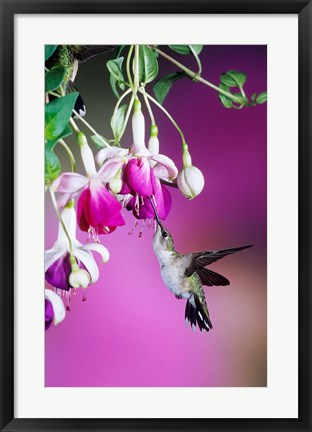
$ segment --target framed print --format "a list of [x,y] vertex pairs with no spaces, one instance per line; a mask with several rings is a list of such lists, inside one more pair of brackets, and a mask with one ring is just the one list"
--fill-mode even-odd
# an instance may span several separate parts
[[147,2],[1,2],[1,124],[2,198],[1,223],[1,430],[310,430],[310,198],[310,123],[311,3],[296,1],[273,2]]

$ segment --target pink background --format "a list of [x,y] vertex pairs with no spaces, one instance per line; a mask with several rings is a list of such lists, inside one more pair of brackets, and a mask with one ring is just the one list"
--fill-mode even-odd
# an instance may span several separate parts
[[[129,236],[135,220],[132,214],[123,211],[127,225],[106,236],[101,236],[102,243],[109,249],[111,257],[108,263],[100,267],[100,280],[87,290],[87,302],[82,302],[82,289],[72,298],[71,309],[64,322],[46,332],[45,357],[45,386],[266,386],[267,325],[266,302],[266,104],[241,110],[227,109],[220,104],[216,92],[203,85],[184,79],[174,85],[164,104],[184,131],[195,164],[203,171],[206,183],[203,193],[190,202],[176,190],[172,190],[173,206],[165,225],[174,237],[176,249],[182,253],[255,244],[252,248],[228,257],[212,265],[211,269],[221,273],[231,281],[230,287],[205,287],[207,303],[214,328],[210,333],[194,331],[184,325],[185,300],[176,300],[163,283],[160,274],[159,265],[152,248],[152,230],[145,227],[142,238],[138,237],[139,227]],[[203,76],[214,83],[219,83],[219,74],[231,69],[241,70],[247,73],[245,90],[248,95],[266,90],[266,46],[206,46],[202,52]],[[110,137],[109,122],[116,99],[110,91],[105,63],[114,54],[101,56],[81,65],[76,82],[87,106],[87,119],[100,134]],[[164,115],[155,106],[154,111],[159,129],[161,151],[174,159],[181,169],[181,149],[179,135]],[[56,239],[58,223],[47,195],[46,204],[46,248],[50,248]],[[161,76],[177,69],[160,59]],[[196,65],[191,57],[177,55],[178,59],[195,69]],[[68,157],[58,148],[64,171],[69,170]],[[130,129],[122,142],[125,147],[131,144]],[[88,234],[78,232],[78,238],[85,242]],[[66,139],[73,150],[76,146],[73,139]]]

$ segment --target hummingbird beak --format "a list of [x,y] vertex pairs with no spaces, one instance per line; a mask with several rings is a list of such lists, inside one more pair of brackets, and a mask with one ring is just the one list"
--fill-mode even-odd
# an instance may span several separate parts
[[149,197],[149,200],[153,209],[155,216],[157,222],[162,231],[164,230],[164,228],[160,220],[154,204],[152,197]]

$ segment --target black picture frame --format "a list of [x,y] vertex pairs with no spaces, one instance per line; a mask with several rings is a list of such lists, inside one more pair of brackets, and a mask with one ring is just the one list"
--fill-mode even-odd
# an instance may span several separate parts
[[[0,156],[1,172],[0,195],[1,204],[0,221],[0,271],[1,283],[0,294],[1,304],[0,319],[1,323],[0,342],[0,427],[2,431],[96,431],[146,430],[155,431],[184,430],[235,431],[243,430],[254,431],[311,431],[311,379],[312,375],[311,342],[311,273],[310,269],[311,231],[311,144],[312,130],[311,126],[312,58],[311,54],[312,2],[300,0],[242,0],[208,0],[134,1],[106,0],[80,1],[28,1],[0,0],[1,23],[0,78],[1,87],[0,114]],[[299,419],[280,418],[276,419],[123,419],[30,419],[14,418],[14,247],[14,78],[14,14],[62,14],[130,13],[203,14],[233,14],[237,13],[252,14],[298,14],[299,20],[299,234]],[[290,250],[288,259],[292,259]]]

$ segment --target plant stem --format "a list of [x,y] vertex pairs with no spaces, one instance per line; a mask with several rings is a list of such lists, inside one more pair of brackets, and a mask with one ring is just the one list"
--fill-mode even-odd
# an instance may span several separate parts
[[246,97],[245,93],[242,87],[240,85],[239,89],[243,98],[245,99]]
[[122,130],[120,135],[120,139],[121,139],[125,131],[129,118],[132,108],[134,101],[134,95],[132,95],[131,98],[126,114],[125,119]]
[[147,109],[148,110],[152,125],[156,125],[155,120],[150,104],[146,94],[145,90],[142,90],[143,95],[144,99]]
[[75,172],[76,170],[76,165],[74,156],[68,145],[67,145],[63,139],[60,139],[58,142],[64,147],[70,159],[71,164],[71,168],[72,172]]
[[182,141],[182,143],[185,143],[185,138],[183,133],[181,129],[173,118],[166,109],[151,96],[148,93],[141,89],[138,90],[144,95],[145,94],[148,99],[149,99],[156,105],[164,112],[175,127],[178,131],[181,137]]
[[69,121],[73,128],[76,133],[79,133],[80,131],[78,127],[72,117],[70,117]]
[[59,98],[62,96],[60,95],[59,94],[54,92],[55,91],[49,91],[48,94],[52,95]]
[[[73,110],[73,112],[78,119],[83,123],[84,123],[87,128],[94,134],[98,136],[100,136],[92,126],[82,117],[75,111],[77,110]],[[114,148],[113,147],[109,145],[109,144],[105,142],[105,145],[110,148]],[[104,141],[103,142],[104,144]]]
[[129,83],[131,88],[133,88],[134,87],[130,71],[130,62],[132,54],[134,47],[134,45],[131,45],[129,49],[128,55],[127,57],[126,70]]
[[132,88],[130,88],[125,92],[124,92],[118,100],[115,107],[113,113],[113,115],[114,117],[122,101],[128,94],[132,92]]
[[49,186],[49,190],[51,197],[52,202],[55,212],[64,231],[69,243],[70,254],[72,257],[73,253],[72,242],[67,230],[60,213],[58,208],[54,192],[52,191],[51,186]]
[[64,97],[66,94],[66,93],[62,85],[61,84],[59,88],[60,88],[61,95]]
[[139,45],[135,45],[135,60],[134,75],[134,79],[135,95],[139,87]]
[[192,46],[193,45],[189,45],[189,47],[195,59],[198,66],[198,69],[197,76],[200,75],[201,75],[202,71],[202,65],[199,57],[198,54],[197,54]]
[[174,64],[182,70],[189,76],[194,80],[202,83],[206,85],[229,98],[230,99],[239,104],[241,104],[241,101],[236,97],[230,93],[223,90],[206,80],[200,76],[199,76],[193,71],[188,68],[176,60],[159,49],[160,48],[153,47],[155,51],[157,51],[159,55],[160,55],[165,58],[169,61]]

